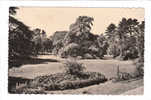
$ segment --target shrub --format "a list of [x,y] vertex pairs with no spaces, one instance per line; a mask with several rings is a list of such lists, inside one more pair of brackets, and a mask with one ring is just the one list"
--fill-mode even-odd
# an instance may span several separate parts
[[79,55],[79,45],[75,43],[71,43],[61,49],[59,51],[59,55],[62,57],[69,57],[67,56],[75,57]]
[[85,70],[85,66],[81,63],[79,63],[75,60],[73,59],[71,60],[72,59],[68,60],[64,63],[65,73],[77,76],[81,75],[84,71]]
[[82,59],[82,56],[77,56],[77,59],[80,59],[78,60]]
[[87,53],[85,55],[84,53],[84,58],[87,59],[93,59],[93,56],[91,54]]
[[114,45],[110,45],[108,49],[108,54],[113,55],[114,58],[120,55],[120,52],[117,45],[113,44]]
[[30,88],[27,86],[23,87],[22,87],[15,90],[14,93],[21,94],[46,94],[46,93],[42,88],[36,89]]
[[116,71],[117,75],[115,78],[110,78],[115,80],[112,80],[116,82],[118,81],[121,81],[128,80],[133,78],[131,74],[126,72],[121,72],[119,68],[119,66],[117,66],[117,73]]
[[[43,88],[35,86],[31,86],[31,84],[18,83],[17,85],[16,83],[16,86],[10,90],[9,91],[9,92],[15,94],[13,93],[20,94],[46,94],[46,93]],[[34,84],[33,83],[33,85],[34,85]]]
[[140,58],[136,61],[135,65],[136,63],[136,68],[139,74],[139,76],[144,76],[144,58],[142,58],[144,57]]
[[96,53],[98,53],[99,49],[100,48],[98,48],[93,45],[88,48],[91,52]]

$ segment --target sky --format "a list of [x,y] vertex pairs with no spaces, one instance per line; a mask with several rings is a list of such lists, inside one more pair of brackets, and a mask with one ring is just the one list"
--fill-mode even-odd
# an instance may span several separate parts
[[139,20],[137,21],[143,21],[144,19],[144,13],[145,13],[143,8],[59,8],[58,6],[58,8],[36,7],[19,7],[19,8],[15,17],[19,20],[23,22],[32,29],[38,28],[43,29],[46,31],[47,35],[48,36],[52,35],[54,32],[59,31],[69,30],[69,28],[70,24],[74,23],[77,17],[80,16],[89,16],[94,18],[93,26],[91,32],[95,34],[99,34],[104,33],[109,24],[113,23],[117,25],[118,25],[119,22],[123,17],[128,18],[135,18]]

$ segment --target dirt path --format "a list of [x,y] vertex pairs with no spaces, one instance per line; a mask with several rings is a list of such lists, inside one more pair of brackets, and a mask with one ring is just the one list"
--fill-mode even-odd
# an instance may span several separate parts
[[122,94],[123,95],[142,95],[144,91],[144,86],[143,86],[136,88],[128,91]]

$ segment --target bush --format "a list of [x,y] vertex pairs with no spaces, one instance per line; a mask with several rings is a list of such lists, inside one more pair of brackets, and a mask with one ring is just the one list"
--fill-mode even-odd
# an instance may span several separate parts
[[81,75],[84,71],[85,70],[85,66],[81,63],[78,63],[76,60],[72,59],[73,60],[68,60],[64,63],[65,73],[77,76]]
[[82,59],[82,56],[77,56],[77,59],[80,59],[78,60]]
[[119,66],[117,66],[117,73],[116,71],[117,75],[116,77],[112,77],[111,80],[112,78],[114,82],[127,80],[139,78],[141,76],[137,68],[136,67],[136,71],[132,73],[125,72],[121,72],[119,68]]
[[144,57],[140,58],[135,62],[137,71],[138,71],[139,75],[140,76],[144,76],[144,58],[142,58]]
[[62,40],[59,40],[54,43],[56,44],[53,44],[52,54],[57,55],[59,51],[63,46],[63,44]]
[[23,87],[17,89],[12,92],[12,93],[23,94],[46,94],[46,92],[41,88],[42,89],[38,88],[40,89],[34,89],[27,86]]
[[[16,94],[46,94],[46,93],[43,88],[36,86],[34,86],[35,84],[30,85],[32,84],[30,83],[31,84],[27,83],[29,84],[25,83],[18,82],[18,84],[17,84],[13,87],[9,88],[9,93]],[[31,83],[31,80],[30,81]]]
[[87,53],[85,55],[84,53],[84,58],[87,59],[93,59],[93,56],[91,54]]
[[70,56],[73,57],[77,57],[79,54],[79,48],[80,48],[78,44],[74,43],[72,43],[68,44],[68,45],[64,47],[59,50],[59,55],[62,57],[66,57]]

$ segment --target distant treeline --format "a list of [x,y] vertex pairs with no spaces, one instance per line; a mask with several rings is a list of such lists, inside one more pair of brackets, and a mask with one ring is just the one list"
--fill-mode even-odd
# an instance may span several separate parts
[[80,16],[69,26],[69,30],[65,31],[56,31],[52,36],[48,37],[47,38],[46,32],[42,29],[37,28],[33,30],[32,30],[22,22],[18,20],[14,17],[18,8],[14,7],[10,7],[9,12],[9,64],[10,64],[18,59],[26,58],[30,58],[32,56],[36,56],[40,54],[45,54],[49,53],[60,56],[60,57],[64,58],[71,57],[75,57],[81,59],[102,59],[106,54],[111,55],[113,55],[114,58],[118,58],[122,60],[132,59],[139,58],[143,58],[144,56],[144,26],[145,22],[144,21],[140,22],[139,23],[137,19],[127,18],[129,19],[124,18],[121,20],[117,26],[113,23],[110,24],[106,29],[105,33],[101,33],[100,35],[96,35],[90,32],[93,25],[94,18],[87,16]]

